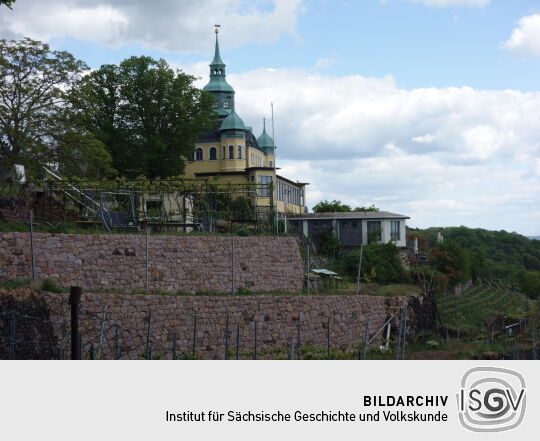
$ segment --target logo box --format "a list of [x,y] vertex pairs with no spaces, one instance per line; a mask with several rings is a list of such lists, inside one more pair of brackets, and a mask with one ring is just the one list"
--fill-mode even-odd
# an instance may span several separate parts
[[457,396],[459,417],[460,423],[467,429],[474,432],[501,432],[511,430],[519,426],[524,419],[526,407],[526,387],[524,378],[520,373],[506,368],[486,367],[476,367],[467,371],[462,379],[460,391]]

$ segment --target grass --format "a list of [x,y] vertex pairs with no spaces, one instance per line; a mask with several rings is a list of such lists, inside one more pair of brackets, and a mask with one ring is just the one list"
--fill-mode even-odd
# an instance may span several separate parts
[[486,321],[489,317],[499,314],[516,318],[516,320],[534,312],[537,308],[536,304],[522,294],[513,290],[502,281],[492,283],[486,283],[480,284],[458,296],[449,296],[439,295],[438,300],[438,308],[443,325],[452,330],[477,335],[485,331]]
[[32,279],[26,278],[22,279],[0,279],[0,287],[1,289],[12,290],[28,287],[32,285]]

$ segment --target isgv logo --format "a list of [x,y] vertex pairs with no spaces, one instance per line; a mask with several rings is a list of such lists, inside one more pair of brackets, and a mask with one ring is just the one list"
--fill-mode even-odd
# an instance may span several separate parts
[[526,386],[523,376],[515,371],[503,368],[483,367],[475,367],[466,372],[462,379],[460,392],[457,396],[460,423],[467,429],[476,432],[500,432],[514,429],[523,421],[526,407]]

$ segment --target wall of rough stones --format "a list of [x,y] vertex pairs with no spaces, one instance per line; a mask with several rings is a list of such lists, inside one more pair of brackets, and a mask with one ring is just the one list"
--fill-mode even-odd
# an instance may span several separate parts
[[[229,350],[235,351],[237,325],[240,326],[240,348],[244,358],[249,358],[254,345],[254,329],[257,322],[259,356],[264,358],[266,350],[281,348],[285,352],[291,337],[297,338],[299,325],[302,346],[326,348],[329,322],[331,346],[347,350],[362,342],[366,323],[371,337],[391,316],[396,317],[392,324],[397,325],[400,310],[411,303],[412,297],[343,296],[339,295],[315,296],[274,296],[268,295],[244,296],[132,295],[128,294],[84,293],[81,300],[81,329],[84,356],[88,357],[90,345],[94,347],[96,355],[101,341],[101,358],[144,359],[149,323],[152,354],[156,357],[171,359],[174,340],[178,359],[184,353],[192,354],[194,317],[196,321],[195,351],[198,358],[224,358],[227,320],[229,324]],[[69,358],[70,338],[70,310],[67,293],[33,293],[29,288],[12,292],[0,292],[0,300],[10,298],[9,304],[12,309],[18,304],[20,310],[25,304],[42,305],[48,312],[47,323],[51,323],[56,337],[55,348],[59,358]],[[9,344],[11,334],[7,318],[3,323],[4,343]],[[34,321],[22,318],[18,320],[20,329],[28,330],[30,326],[36,326]],[[408,320],[414,314],[409,305]],[[101,328],[104,335],[100,339]]]
[[[302,289],[304,269],[296,240],[290,237],[251,237],[179,236],[149,235],[147,248],[145,235],[33,234],[35,267],[37,279],[52,278],[60,287],[81,286],[87,290],[116,290],[124,292],[135,290],[145,290],[147,281],[149,292],[179,292],[194,293],[202,291],[230,292],[234,281],[235,292],[241,287],[258,292],[282,291],[293,292]],[[29,278],[32,274],[30,236],[26,233],[0,233],[0,278]]]

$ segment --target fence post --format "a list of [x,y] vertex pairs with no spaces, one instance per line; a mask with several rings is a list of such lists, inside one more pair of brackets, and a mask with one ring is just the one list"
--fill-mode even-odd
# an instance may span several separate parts
[[396,343],[396,360],[400,359],[399,358],[401,346],[401,341],[403,322],[403,310],[401,310],[400,317],[400,321],[398,333],[398,339]]
[[10,359],[13,360],[15,359],[16,337],[16,310],[11,311],[11,340],[10,355]]
[[236,360],[239,360],[240,358],[240,353],[239,355],[240,349],[240,323],[237,323],[237,327],[236,346]]
[[310,257],[309,242],[307,241],[307,250],[306,269],[306,278],[307,290],[307,294],[310,295],[310,276],[309,278],[310,270]]
[[149,261],[148,250],[149,246],[148,241],[148,223],[146,223],[145,228],[145,240],[146,244],[145,251],[145,293],[148,294],[149,286]]
[[229,317],[227,313],[226,320],[225,339],[225,350],[224,359],[227,360],[228,360],[229,342]]
[[405,360],[405,352],[406,340],[407,322],[407,318],[405,313],[404,315],[403,336],[402,347],[402,360]]
[[362,359],[365,360],[366,360],[367,351],[368,345],[368,339],[369,323],[367,320],[366,323],[364,331],[364,340],[363,355]]
[[34,283],[36,278],[35,269],[35,254],[33,236],[33,209],[30,209],[29,214],[30,239],[31,255],[31,264],[32,276],[32,280]]
[[196,342],[197,324],[197,317],[198,316],[194,315],[193,324],[193,333],[192,350],[192,354],[193,358],[195,358],[196,352]]
[[330,319],[328,316],[327,323],[327,359],[330,359]]
[[82,333],[80,332],[78,333],[79,347],[79,360],[82,360],[83,358],[83,340]]
[[356,294],[358,295],[360,292],[360,283],[361,269],[363,253],[363,245],[361,245],[360,252],[358,269],[357,278],[357,285]]
[[291,337],[290,339],[289,356],[289,360],[293,360],[294,358],[294,337]]
[[101,359],[101,350],[103,342],[104,334],[104,329],[106,320],[107,312],[107,306],[106,304],[102,314],[99,344],[97,354],[97,360]]
[[114,338],[115,344],[115,358],[116,360],[120,359],[120,355],[119,338],[119,325],[115,325],[115,334]]
[[297,359],[300,359],[301,353],[301,316],[299,312],[298,316],[297,331]]
[[231,295],[235,295],[235,282],[234,280],[235,276],[234,265],[234,236],[231,236]]
[[253,359],[256,360],[257,360],[257,321],[255,321],[254,324],[254,352]]
[[79,308],[82,290],[82,288],[73,286],[70,289],[69,303],[71,306],[71,360],[79,360],[81,357],[81,350],[80,346],[79,333]]
[[147,359],[150,359],[150,342],[151,322],[152,312],[153,311],[149,310],[148,315],[147,333],[146,344],[146,353]]

